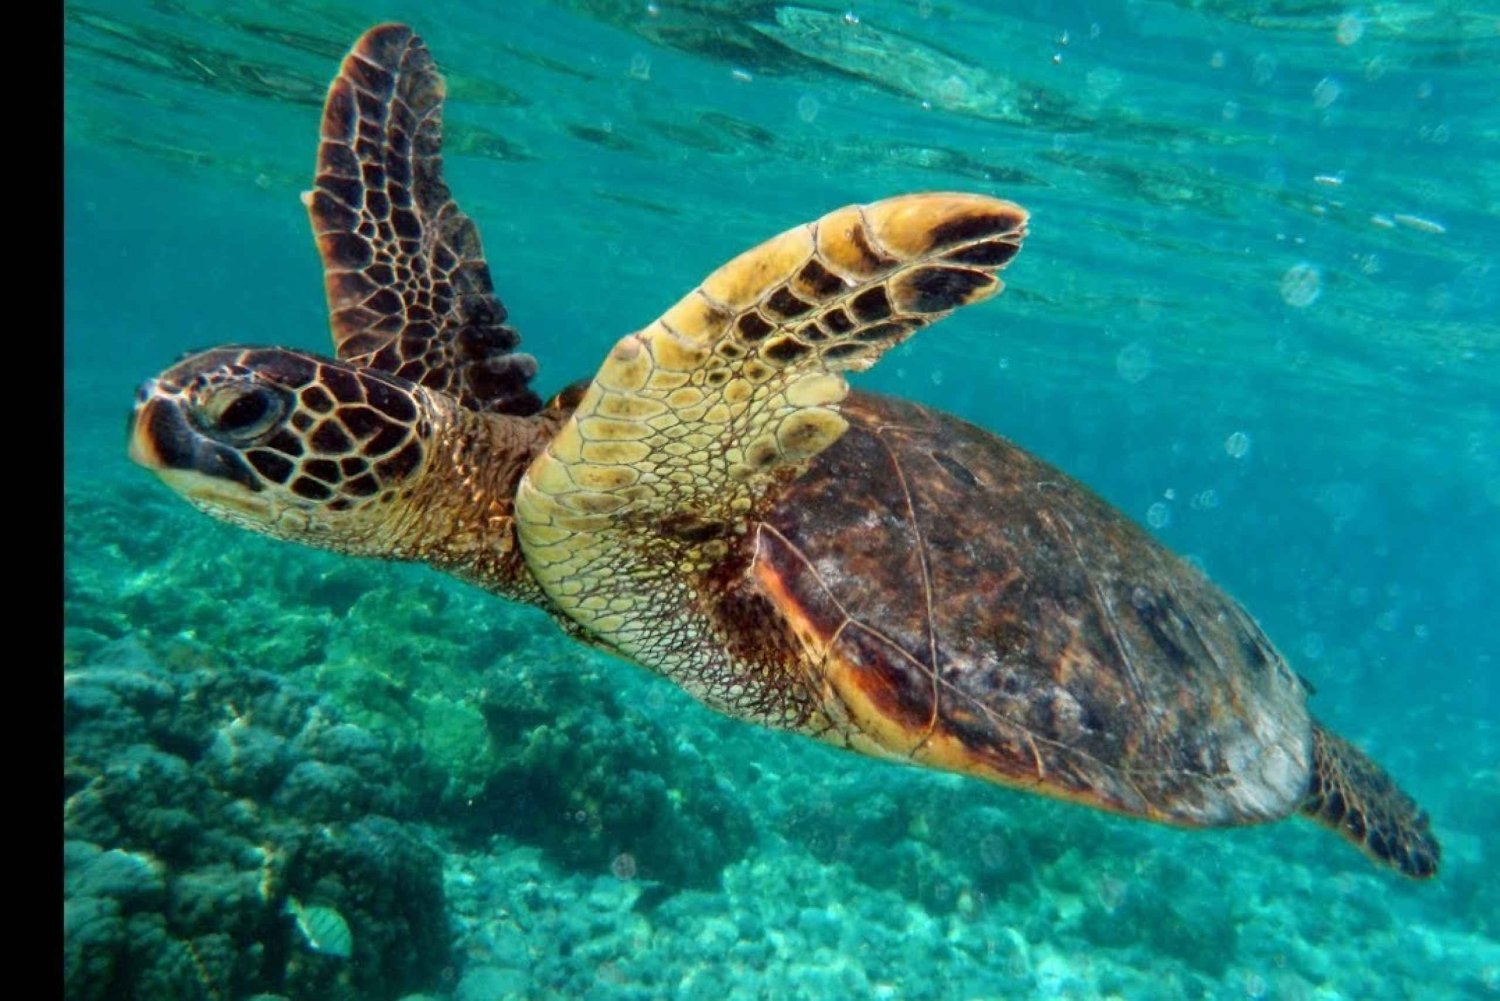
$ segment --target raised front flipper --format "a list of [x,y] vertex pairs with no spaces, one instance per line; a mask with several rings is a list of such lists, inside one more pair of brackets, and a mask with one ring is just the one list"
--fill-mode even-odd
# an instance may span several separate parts
[[870,367],[883,352],[960,306],[982,300],[1002,288],[995,275],[1017,252],[1025,231],[1026,212],[1012,203],[968,194],[919,194],[841,209],[775,238],[725,264],[653,324],[617,342],[571,419],[529,469],[517,496],[518,525],[528,564],[546,591],[568,615],[641,662],[672,673],[674,662],[696,663],[723,644],[694,632],[695,575],[716,565],[759,504],[844,433],[839,405],[849,391],[842,372]]
[[389,23],[368,30],[355,44],[330,87],[325,106],[314,190],[304,195],[323,264],[333,337],[339,359],[391,373],[453,396],[470,409],[528,416],[542,406],[528,384],[537,367],[533,357],[512,351],[520,341],[494,291],[476,226],[456,205],[442,176],[441,121],[445,84],[426,46],[408,27]]

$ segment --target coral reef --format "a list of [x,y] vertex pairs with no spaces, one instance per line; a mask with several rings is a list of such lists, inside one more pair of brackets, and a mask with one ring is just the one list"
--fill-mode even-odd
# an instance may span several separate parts
[[[117,998],[230,999],[265,990],[300,998],[388,998],[438,983],[451,960],[438,852],[418,830],[403,822],[424,799],[422,761],[345,721],[325,701],[270,673],[223,667],[168,669],[139,641],[128,637],[103,645],[64,677],[64,974],[68,1001]],[[317,901],[342,913],[355,934],[351,959],[316,954],[299,937],[285,907],[289,895]]]

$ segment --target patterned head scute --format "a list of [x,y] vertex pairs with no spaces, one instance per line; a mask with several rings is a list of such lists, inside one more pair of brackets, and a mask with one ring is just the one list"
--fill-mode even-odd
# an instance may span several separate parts
[[458,207],[442,177],[441,126],[444,83],[424,43],[406,26],[389,24],[371,29],[356,42],[331,85],[325,105],[314,190],[304,196],[323,263],[333,337],[340,360],[388,372],[452,396],[469,409],[519,415],[532,415],[541,409],[541,399],[528,387],[537,365],[531,356],[514,351],[520,336],[505,323],[507,312],[495,294],[476,225]]
[[159,472],[191,500],[214,513],[242,523],[276,518],[291,509],[317,518],[392,500],[422,470],[431,429],[408,382],[322,358],[288,350],[230,347],[193,354],[141,388],[132,422],[132,456]]

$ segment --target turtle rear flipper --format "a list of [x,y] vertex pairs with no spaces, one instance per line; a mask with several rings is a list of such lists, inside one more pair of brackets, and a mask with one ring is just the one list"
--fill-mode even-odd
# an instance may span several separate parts
[[886,350],[961,306],[988,298],[1002,287],[994,274],[1014,257],[1025,234],[1026,211],[1009,202],[968,194],[931,193],[905,196],[838,210],[773,238],[719,268],[650,326],[617,342],[569,421],[527,471],[517,495],[518,526],[530,568],[567,615],[630,655],[651,664],[656,645],[677,658],[717,644],[683,642],[681,618],[686,576],[706,569],[724,554],[726,535],[744,530],[757,503],[842,435],[847,426],[837,409],[849,391],[841,372],[869,368]]
[[1313,728],[1313,775],[1308,795],[1300,806],[1301,812],[1338,832],[1376,862],[1394,868],[1410,878],[1424,879],[1436,875],[1442,850],[1430,828],[1428,815],[1380,766],[1352,744],[1315,722]]

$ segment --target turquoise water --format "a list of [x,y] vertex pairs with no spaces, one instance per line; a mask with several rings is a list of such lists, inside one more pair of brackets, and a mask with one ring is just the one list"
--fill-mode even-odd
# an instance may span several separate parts
[[[299,889],[297,864],[278,879],[347,912],[357,946],[350,959],[319,952],[269,906],[284,890],[231,895],[246,918],[231,931],[184,917],[178,883],[217,887],[211,843],[117,820],[118,843],[156,882],[101,909],[130,933],[99,933],[69,971],[69,997],[735,997],[1483,998],[1500,995],[1500,757],[1496,574],[1500,551],[1500,7],[1435,3],[1334,4],[1295,0],[1087,3],[736,3],[276,4],[161,1],[65,5],[65,669],[71,677],[145,678],[197,706],[258,670],[409,764],[402,802],[327,807],[335,839],[380,812],[437,850],[442,884],[419,958],[395,971],[361,944],[401,938],[350,867]],[[1184,834],[841,754],[716,718],[661,681],[563,642],[549,622],[425,571],[293,549],[204,520],[127,462],[121,428],[136,386],[187,350],[238,341],[329,351],[319,268],[297,194],[310,184],[321,97],[339,58],[362,29],[383,18],[409,21],[448,74],[447,173],[456,197],[480,226],[496,284],[549,392],[590,373],[617,337],[644,324],[739,249],[837,206],[925,188],[973,190],[1014,199],[1032,211],[1031,234],[999,300],[961,313],[895,351],[856,384],[933,403],[1003,434],[1081,478],[1240,598],[1316,690],[1315,712],[1380,759],[1431,812],[1446,855],[1435,883],[1398,882],[1310,824]],[[66,752],[82,788],[142,736],[122,730]],[[261,728],[312,763],[338,757],[286,721]],[[170,950],[132,949],[148,927],[191,957],[150,981]],[[198,738],[151,737],[196,767]],[[197,731],[247,718],[238,694]],[[263,810],[298,812],[267,791]]]

